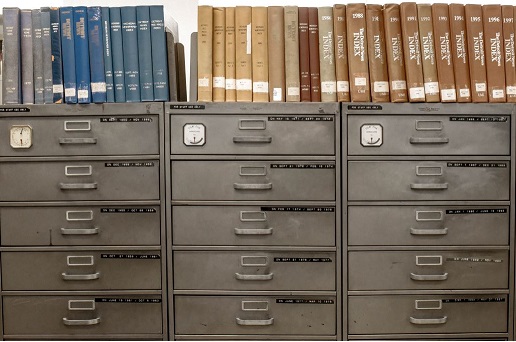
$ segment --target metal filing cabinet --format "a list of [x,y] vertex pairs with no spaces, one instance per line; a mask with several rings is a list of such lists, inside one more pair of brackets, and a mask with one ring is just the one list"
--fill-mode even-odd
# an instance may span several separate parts
[[69,105],[0,106],[0,132],[4,132],[0,147],[0,240],[3,338],[10,339],[161,339],[168,339],[166,295],[165,211],[161,201],[164,197],[164,167],[160,162],[164,157],[163,103],[142,104]]
[[175,316],[170,321],[170,339],[341,339],[340,177],[340,160],[339,107],[337,103],[323,104],[261,104],[165,103],[167,133],[165,153],[171,157],[166,163],[167,183],[167,221],[171,230],[169,243],[173,247],[168,256],[170,263],[169,284],[173,284],[173,295],[169,298],[170,311]]
[[347,276],[344,300],[344,336],[350,339],[513,339],[513,311],[514,263],[513,259],[514,213],[514,159],[511,153],[511,137],[514,133],[513,106],[504,104],[343,104],[343,131],[348,134],[342,146],[347,155],[342,179],[347,182],[347,196],[343,199],[344,220],[347,230],[343,240],[347,248],[347,261],[344,266]]

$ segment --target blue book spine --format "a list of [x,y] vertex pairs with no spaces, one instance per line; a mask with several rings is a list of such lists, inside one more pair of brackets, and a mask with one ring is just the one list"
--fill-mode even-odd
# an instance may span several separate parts
[[150,19],[149,6],[138,6],[136,9],[137,14],[138,38],[139,66],[140,90],[141,101],[154,101],[153,88],[153,78],[152,59],[151,42]]
[[59,8],[51,8],[50,11],[51,39],[52,77],[52,83],[53,103],[63,103],[64,93],[62,54],[61,45],[61,33],[60,16],[60,12]]
[[140,102],[140,82],[139,78],[138,49],[137,21],[136,14],[136,7],[133,6],[121,7],[123,52],[124,54],[124,65],[126,97],[126,102]]
[[77,95],[78,103],[91,103],[90,74],[89,55],[88,32],[87,7],[83,6],[73,7],[74,30],[75,50],[75,59],[77,86]]
[[150,6],[151,36],[153,73],[154,101],[169,101],[168,67],[167,62],[167,51],[165,30],[164,21],[164,11],[163,6],[156,5],[158,6]]
[[72,7],[62,7],[60,10],[61,32],[62,62],[63,68],[64,90],[66,103],[78,103],[77,94],[76,69],[75,62],[74,26],[73,13]]
[[51,38],[50,9],[48,7],[41,8],[42,41],[42,46],[43,50],[42,54],[43,64],[44,93],[44,103],[49,104],[53,103],[52,82],[52,58],[51,45],[52,47]]
[[32,31],[33,57],[33,67],[34,89],[34,104],[44,104],[44,84],[43,61],[43,49],[42,34],[41,9],[32,9],[32,25],[33,33]]
[[110,12],[108,7],[102,7],[101,10],[102,23],[103,41],[104,66],[105,68],[106,95],[106,102],[115,102],[114,86],[113,81],[113,61],[112,57],[111,36]]
[[124,62],[124,58],[122,36],[121,13],[120,7],[113,7],[109,9],[110,11],[111,46],[113,65],[113,79],[115,98],[115,102],[126,102],[125,87]]
[[3,79],[2,88],[3,104],[18,104],[22,103],[21,92],[21,83],[20,42],[20,12],[19,8],[3,8]]
[[87,9],[88,19],[88,38],[90,63],[91,93],[92,102],[98,103],[102,103],[106,102],[106,88],[105,75],[104,60],[103,37],[103,28],[102,24],[101,11],[100,7],[90,7]]
[[21,39],[21,49],[22,93],[22,98],[23,104],[34,104],[34,73],[32,32],[32,11],[23,9],[20,11]]

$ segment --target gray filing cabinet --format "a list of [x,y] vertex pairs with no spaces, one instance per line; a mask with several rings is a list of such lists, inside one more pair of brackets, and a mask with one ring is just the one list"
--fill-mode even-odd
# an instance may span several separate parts
[[167,184],[167,221],[171,227],[169,244],[173,247],[169,254],[171,269],[168,281],[172,286],[169,306],[175,317],[170,321],[170,339],[341,339],[340,179],[340,122],[339,107],[337,103],[323,104],[266,104],[166,103],[165,108],[167,121],[166,154],[171,158],[166,162]]
[[160,162],[164,157],[163,103],[142,104],[71,105],[25,105],[0,107],[0,131],[4,132],[0,145],[0,220],[1,294],[3,337],[7,339],[168,339],[167,325],[166,286],[165,210],[161,200],[164,196],[164,168]]
[[344,205],[347,234],[344,238],[347,249],[347,295],[345,299],[345,335],[350,339],[433,339],[480,338],[513,339],[513,296],[514,176],[511,136],[514,132],[513,105],[484,104],[343,104],[343,131],[348,133],[342,149],[348,154],[343,174],[348,186]]

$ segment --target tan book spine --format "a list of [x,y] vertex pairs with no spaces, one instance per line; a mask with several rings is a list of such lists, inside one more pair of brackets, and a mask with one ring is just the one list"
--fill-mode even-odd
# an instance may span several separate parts
[[516,102],[516,76],[515,53],[515,25],[514,16],[516,7],[508,5],[502,6],[503,29],[504,43],[503,41],[504,50],[506,86],[506,94],[507,102],[514,103]]
[[252,72],[253,78],[253,102],[269,102],[268,69],[268,53],[267,49],[268,39],[267,40],[268,30],[267,7],[252,7]]
[[286,102],[300,102],[300,79],[299,56],[299,14],[297,6],[285,6],[284,11],[285,57],[285,75],[286,97]]
[[409,99],[410,102],[425,102],[425,95],[423,71],[422,61],[420,47],[420,43],[417,10],[417,5],[413,2],[406,2],[400,4],[401,23],[403,36],[403,45],[407,83]]
[[346,8],[347,38],[348,50],[349,75],[351,99],[352,102],[368,102],[371,100],[370,95],[370,85],[368,61],[366,22],[366,6],[362,3],[356,4],[348,4]]
[[198,95],[197,100],[203,102],[211,102],[213,99],[212,83],[213,71],[213,6],[198,6],[198,52],[197,56],[198,76]]
[[342,102],[350,102],[349,76],[348,56],[347,47],[346,6],[341,4],[337,4],[333,6],[334,26],[335,61],[337,89],[337,101]]
[[389,83],[386,53],[383,10],[381,5],[367,5],[366,9],[367,33],[367,38],[369,58],[369,69],[371,89],[371,96],[372,102],[389,102]]
[[432,4],[432,14],[434,34],[435,53],[441,98],[441,102],[456,102],[457,100],[454,74],[450,38],[451,40],[448,4]]
[[505,85],[505,58],[503,40],[503,28],[501,6],[499,5],[482,5],[485,40],[486,67],[489,102],[506,102]]
[[471,102],[471,84],[469,70],[469,54],[467,44],[467,38],[464,6],[461,4],[450,4],[449,7],[450,27],[452,56],[456,86],[457,102],[463,103],[467,102]]
[[472,99],[473,102],[488,102],[487,85],[487,78],[485,60],[483,21],[482,10],[481,5],[466,4],[465,7],[465,15],[468,45]]
[[299,7],[299,57],[300,79],[300,102],[311,102],[311,93],[310,70],[310,62],[309,39],[309,7]]
[[213,83],[213,102],[225,102],[225,27],[225,8],[221,7],[214,7],[213,10]]
[[236,59],[235,50],[235,7],[227,7],[225,12],[226,16],[225,21],[225,33],[226,37],[225,42],[225,55],[226,59],[225,78],[226,102],[236,102],[236,70],[235,57]]
[[319,44],[319,39],[318,16],[318,9],[315,7],[309,7],[309,49],[310,57],[311,99],[312,102],[321,102],[320,84],[320,67]]
[[250,6],[237,6],[235,10],[236,54],[236,84],[237,102],[252,102],[252,46],[251,37],[252,31],[251,27],[252,11]]
[[283,7],[277,6],[268,6],[268,48],[269,70],[269,102],[285,102],[285,58],[284,13]]
[[319,38],[320,73],[321,87],[321,102],[333,102],[337,101],[336,88],[335,60],[334,49],[333,22],[333,7],[318,7]]
[[439,85],[434,47],[434,40],[432,20],[431,5],[427,4],[418,4],[417,7],[420,39],[423,67],[425,94],[426,102],[440,102]]
[[407,102],[408,100],[406,78],[403,51],[401,24],[399,4],[385,4],[383,9],[386,46],[386,52],[388,71],[390,84],[390,96],[391,102]]

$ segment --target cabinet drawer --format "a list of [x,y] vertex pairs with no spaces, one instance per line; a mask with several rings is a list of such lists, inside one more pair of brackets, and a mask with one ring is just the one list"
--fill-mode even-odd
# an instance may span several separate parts
[[278,162],[264,161],[260,162],[250,161],[172,161],[172,200],[280,200],[335,201],[335,162]]
[[160,206],[134,206],[100,206],[64,207],[8,207],[0,208],[1,241],[3,246],[48,246],[99,245],[160,245]]
[[175,296],[175,331],[176,335],[275,335],[336,335],[336,298],[329,296],[305,296],[291,297],[251,296],[247,297],[235,296]]
[[368,245],[374,246],[381,245],[509,245],[509,207],[505,206],[348,206],[348,243],[353,246]]
[[162,311],[161,296],[151,295],[140,295],[136,294],[128,296],[36,296],[3,296],[3,326],[5,335],[41,336],[56,335],[63,337],[81,336],[85,339],[97,334],[162,334]]
[[56,252],[2,252],[2,290],[114,290],[137,289],[142,290],[161,289],[161,260],[160,251],[106,251],[78,251]]
[[348,297],[348,325],[350,334],[404,334],[435,333],[502,333],[507,332],[507,295],[424,295],[352,296]]
[[0,120],[0,131],[12,134],[11,127],[16,126],[30,126],[32,130],[32,146],[27,149],[20,149],[12,148],[9,141],[9,137],[5,136],[4,143],[0,145],[0,156],[50,156],[73,155],[140,155],[159,154],[159,115],[144,115],[105,116],[33,117],[5,118]]
[[172,206],[172,213],[173,239],[175,245],[240,245],[244,246],[261,245],[318,246],[335,246],[335,207],[299,206]]
[[198,251],[175,251],[174,256],[174,289],[236,290],[335,290],[336,273],[335,254],[330,252],[268,252],[234,251],[208,251],[204,252]]
[[507,289],[509,285],[508,277],[509,271],[509,262],[508,251],[349,251],[348,256],[348,281],[350,290],[397,290],[420,289]]
[[155,200],[159,199],[159,161],[122,161],[104,160],[106,161],[34,162],[6,162],[0,164],[0,201],[42,201],[61,200],[66,201],[73,200]]
[[359,201],[431,200],[509,200],[510,184],[510,163],[506,161],[476,161],[472,162],[452,161],[448,162],[444,161],[356,161],[348,163],[348,200]]
[[[348,115],[348,154],[353,155],[510,155],[510,114],[496,116],[492,115]],[[362,131],[371,125],[381,126],[383,133],[383,143],[379,146],[370,147],[361,140],[365,137]]]

